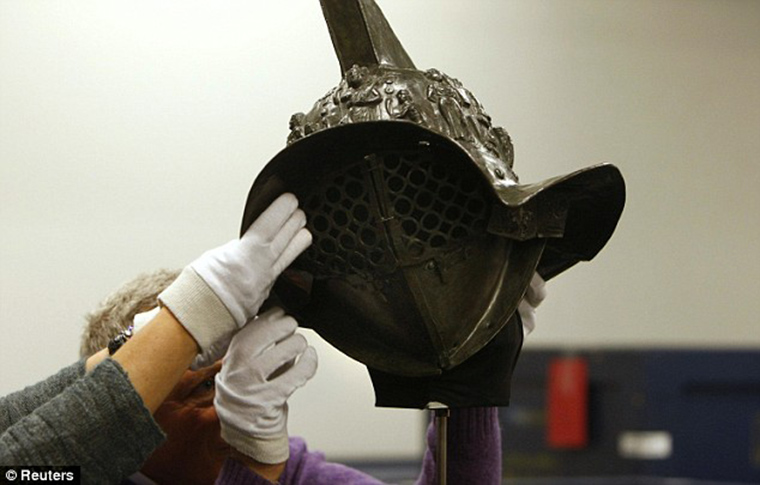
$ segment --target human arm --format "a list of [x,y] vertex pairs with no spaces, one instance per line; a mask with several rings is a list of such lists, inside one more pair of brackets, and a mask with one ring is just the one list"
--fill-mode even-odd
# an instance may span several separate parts
[[24,464],[47,465],[75,464],[81,466],[84,483],[116,483],[138,470],[153,451],[163,440],[163,434],[151,416],[174,386],[197,353],[198,347],[194,339],[167,309],[163,308],[143,330],[132,338],[114,354],[113,358],[107,358],[107,349],[90,357],[80,369],[87,369],[87,374],[69,385],[65,390],[16,423],[0,436],[0,464],[17,465]]
[[[449,423],[448,470],[449,483],[460,485],[485,485],[501,483],[501,440],[497,407],[485,408],[464,408],[452,410]],[[338,483],[356,485],[383,485],[379,480],[360,471],[341,464],[326,461],[323,453],[308,450],[306,443],[301,438],[291,438],[289,457],[284,470],[276,482],[282,485],[330,485]],[[268,481],[235,459],[227,459],[216,482],[219,485],[270,485],[274,480]],[[428,446],[423,461],[421,473],[416,483],[420,485],[432,485],[436,483],[436,433],[432,420],[427,433]]]
[[[312,240],[305,228],[305,218],[293,195],[287,194],[277,199],[252,225],[240,239],[206,253],[186,268],[181,276],[161,296],[162,309],[142,331],[118,350],[110,360],[102,350],[85,363],[88,373],[68,386],[59,394],[7,429],[0,437],[3,443],[2,463],[81,464],[83,475],[99,477],[96,482],[114,482],[113,470],[99,469],[114,458],[104,454],[113,449],[104,446],[97,438],[114,436],[128,428],[128,436],[142,428],[145,440],[134,439],[143,459],[124,453],[130,461],[116,471],[132,473],[163,437],[150,415],[166,397],[195,355],[244,325],[258,310],[278,275]],[[108,378],[119,379],[122,385],[109,387]],[[128,423],[128,419],[143,419],[141,427],[136,422]]]
[[137,470],[145,459],[162,440],[163,435],[132,386],[125,372],[117,362],[109,359],[84,378],[77,379],[62,392],[10,427],[0,437],[0,465],[80,465],[84,483],[115,483]]
[[57,373],[40,382],[8,395],[0,399],[0,435],[9,427],[32,412],[40,406],[62,392],[77,379],[84,375],[85,369],[84,361],[79,361],[61,370]]
[[[0,440],[0,464],[14,465],[75,464],[81,466],[84,482],[114,483],[137,470],[163,438],[163,434],[151,417],[151,413],[156,409],[178,378],[175,374],[177,368],[181,374],[195,355],[197,347],[194,340],[172,316],[163,309],[139,340],[129,342],[111,359],[106,359],[107,351],[101,352],[62,371],[41,383],[9,396],[0,403],[4,424]],[[139,358],[151,354],[159,356],[164,362],[156,365],[151,358]]]
[[167,308],[162,308],[146,328],[132,338],[111,357],[120,364],[128,375],[131,383],[147,408],[152,414],[157,409],[192,362],[198,351],[198,346],[190,334]]
[[[160,405],[198,353],[204,353],[222,341],[226,341],[256,315],[278,276],[311,242],[311,236],[305,228],[305,218],[293,194],[284,194],[275,200],[253,223],[242,237],[205,253],[185,268],[179,276],[159,297],[161,309],[148,323],[113,355],[123,367],[151,413]],[[88,369],[105,357],[102,351],[88,360]]]
[[278,308],[273,308],[259,317],[234,337],[221,371],[217,376],[215,405],[222,429],[222,437],[236,449],[226,461],[215,483],[226,485],[268,485],[274,482],[283,485],[323,485],[344,484],[361,485],[382,485],[377,479],[341,464],[327,462],[322,453],[309,451],[304,441],[298,438],[287,438],[287,399],[315,373],[317,365],[316,354],[300,335],[294,334],[298,324]]
[[308,346],[303,336],[296,334],[297,324],[293,318],[286,315],[281,308],[275,307],[264,313],[234,336],[224,360],[221,372],[216,376],[216,394],[214,404],[220,420],[222,438],[235,449],[234,459],[262,477],[274,481],[278,479],[289,456],[287,425],[288,406],[287,399],[313,376],[317,367],[317,356],[315,350]]
[[248,467],[244,463],[232,458],[226,461],[216,481],[216,485],[270,485],[274,482],[280,485],[329,485],[340,484],[363,485],[384,485],[381,481],[356,469],[337,463],[326,461],[324,454],[320,452],[310,451],[302,438],[290,438],[289,449],[289,458],[285,465],[285,469],[276,481],[272,478],[268,480]]
[[[482,485],[497,484],[501,483],[501,435],[498,417],[498,407],[487,407],[483,408],[452,408],[448,425],[447,448],[448,483]],[[416,483],[418,485],[436,484],[436,467],[437,435],[432,419],[427,432],[427,446],[420,475]]]

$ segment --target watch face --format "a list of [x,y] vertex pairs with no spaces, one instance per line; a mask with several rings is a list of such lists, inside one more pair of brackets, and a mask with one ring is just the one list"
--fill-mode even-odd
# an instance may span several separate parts
[[121,332],[108,343],[109,355],[113,355],[117,350],[127,342],[132,335],[132,330],[130,328]]

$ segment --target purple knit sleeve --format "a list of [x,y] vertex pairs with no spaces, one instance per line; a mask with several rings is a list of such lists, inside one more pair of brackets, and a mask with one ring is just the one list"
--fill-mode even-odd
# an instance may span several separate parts
[[308,450],[305,442],[299,438],[290,438],[290,458],[280,481],[281,485],[336,485],[340,484],[363,485],[383,485],[380,481],[358,470],[336,463],[326,462],[323,454],[319,452],[312,452]]
[[[452,410],[448,430],[448,483],[460,485],[488,485],[501,483],[501,439],[497,408],[465,408]],[[322,453],[309,451],[304,441],[299,438],[290,438],[290,456],[283,474],[277,483],[283,485],[383,485],[380,481],[359,471],[340,464],[327,462]],[[217,485],[270,485],[272,484],[234,460],[227,460],[216,482]],[[421,474],[416,483],[420,485],[436,484],[436,434],[432,421],[427,433],[428,448],[425,454]]]
[[[501,453],[501,436],[498,418],[498,408],[470,408],[452,409],[448,425],[447,454],[448,483],[481,485],[500,484],[502,480]],[[432,420],[427,433],[427,446],[420,475],[416,483],[418,485],[432,485],[436,483],[436,464],[435,459],[437,442],[435,429]]]
[[216,485],[271,485],[272,483],[252,471],[245,465],[229,457],[225,462],[215,482]]
[[[307,448],[306,444],[301,438],[290,438],[290,455],[285,470],[277,483],[281,485],[383,485],[380,481],[359,471],[340,464],[326,462],[323,454],[318,452],[310,452]],[[232,459],[227,459],[215,483],[219,485],[271,485],[271,483],[250,470],[244,465]]]

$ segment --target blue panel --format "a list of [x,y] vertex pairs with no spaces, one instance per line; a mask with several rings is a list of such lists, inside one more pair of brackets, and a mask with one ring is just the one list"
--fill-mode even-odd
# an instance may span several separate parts
[[[548,449],[546,442],[546,380],[548,364],[552,358],[563,356],[566,352],[525,350],[518,363],[513,380],[512,404],[501,411],[504,452],[504,471],[506,477],[676,477],[717,482],[760,483],[760,351],[657,350],[580,352],[588,359],[590,375],[590,443],[586,449],[570,451]],[[633,459],[621,457],[617,450],[618,438],[623,431],[665,431],[672,436],[672,454],[665,459]]]
[[651,464],[650,471],[663,476],[685,476],[702,479],[742,481],[760,484],[760,437],[757,433],[760,420],[760,352],[699,351],[661,352],[648,353],[646,358],[647,394],[658,399],[648,408],[651,426],[670,430],[673,436],[673,458],[665,462]]

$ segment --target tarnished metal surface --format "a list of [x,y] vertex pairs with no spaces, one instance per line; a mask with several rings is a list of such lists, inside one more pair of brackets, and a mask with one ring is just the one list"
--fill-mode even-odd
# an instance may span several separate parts
[[342,80],[307,111],[291,115],[288,146],[267,165],[251,188],[242,225],[244,231],[278,193],[286,189],[298,195],[315,242],[278,283],[276,292],[289,311],[341,350],[371,367],[392,374],[411,376],[435,375],[457,366],[478,352],[508,323],[535,270],[547,280],[582,260],[592,259],[609,239],[621,214],[625,196],[623,178],[613,165],[599,165],[535,184],[521,184],[513,169],[514,151],[508,131],[494,123],[475,96],[456,79],[435,69],[417,70],[373,0],[321,0],[322,6],[343,74]]

